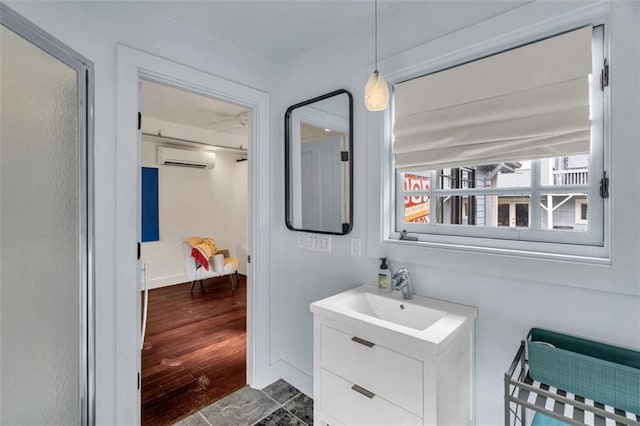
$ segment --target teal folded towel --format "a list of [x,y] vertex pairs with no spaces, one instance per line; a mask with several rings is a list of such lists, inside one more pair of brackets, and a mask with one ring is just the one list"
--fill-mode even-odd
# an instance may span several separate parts
[[550,417],[544,415],[540,413],[535,413],[531,426],[568,426],[568,424]]

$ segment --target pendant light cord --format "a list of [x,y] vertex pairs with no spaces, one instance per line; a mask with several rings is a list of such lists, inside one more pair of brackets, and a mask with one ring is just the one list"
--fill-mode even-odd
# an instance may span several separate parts
[[375,66],[375,70],[377,73],[378,69],[378,59],[377,55],[378,43],[378,38],[377,19],[378,21],[377,14],[377,0],[374,0],[374,17],[375,15],[374,24],[374,29],[375,35],[374,40],[374,44]]

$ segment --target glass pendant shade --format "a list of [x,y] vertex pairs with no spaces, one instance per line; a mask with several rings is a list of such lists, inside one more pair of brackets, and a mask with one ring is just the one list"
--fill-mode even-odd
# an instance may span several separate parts
[[364,95],[364,99],[366,107],[369,111],[381,111],[387,108],[389,100],[389,90],[387,82],[377,69],[368,80],[365,86]]

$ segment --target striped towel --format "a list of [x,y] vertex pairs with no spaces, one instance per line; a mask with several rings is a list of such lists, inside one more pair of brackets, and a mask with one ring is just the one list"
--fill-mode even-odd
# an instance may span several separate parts
[[205,238],[199,243],[193,246],[192,250],[191,255],[197,263],[208,271],[209,269],[209,258],[213,257],[216,253],[217,249],[215,242],[210,238]]

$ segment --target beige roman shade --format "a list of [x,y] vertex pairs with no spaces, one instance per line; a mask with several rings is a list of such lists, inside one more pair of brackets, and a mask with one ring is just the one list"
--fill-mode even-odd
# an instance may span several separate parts
[[426,169],[444,168],[459,165],[482,165],[510,161],[545,158],[590,153],[589,78],[592,68],[591,56],[592,28],[586,27],[446,70],[397,84],[394,89],[395,101],[394,153],[396,168],[420,167]]

